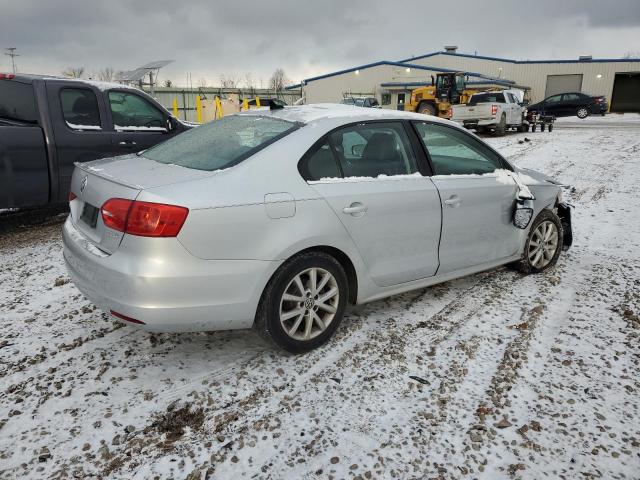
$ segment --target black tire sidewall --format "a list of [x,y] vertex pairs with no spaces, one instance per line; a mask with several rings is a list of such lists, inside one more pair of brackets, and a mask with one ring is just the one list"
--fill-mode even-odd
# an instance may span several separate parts
[[[291,353],[303,353],[314,349],[325,343],[334,333],[341,323],[349,294],[347,276],[339,262],[329,255],[321,252],[309,252],[292,258],[279,268],[265,291],[261,301],[263,318],[260,326],[276,345]],[[280,322],[280,302],[285,289],[296,275],[305,270],[313,267],[321,268],[330,272],[334,277],[338,285],[340,298],[335,316],[330,325],[322,334],[308,341],[301,341],[291,338],[284,330]]]
[[[562,250],[563,238],[563,231],[560,219],[552,210],[544,209],[534,220],[529,230],[525,244],[523,255],[524,270],[525,270],[531,273],[539,273],[555,265],[556,264]],[[533,267],[530,262],[528,254],[530,242],[534,231],[543,221],[550,221],[555,224],[558,232],[558,245],[555,253],[550,262],[542,268]]]

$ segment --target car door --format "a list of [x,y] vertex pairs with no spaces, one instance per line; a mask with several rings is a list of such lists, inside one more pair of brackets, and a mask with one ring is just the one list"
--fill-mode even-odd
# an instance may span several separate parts
[[430,177],[420,174],[416,146],[411,141],[403,121],[362,123],[341,128],[329,134],[307,154],[301,163],[303,175],[326,200],[353,240],[364,261],[371,279],[379,286],[389,286],[432,276],[438,269],[438,245],[440,233],[441,210],[438,192]]
[[450,126],[426,122],[415,122],[414,126],[427,151],[435,175],[431,178],[439,191],[442,202],[442,229],[439,252],[440,267],[437,274],[447,273],[484,264],[492,263],[515,255],[521,246],[521,233],[512,223],[514,209],[518,187],[508,171],[504,170],[508,165],[494,152],[481,142],[463,130]]
[[583,103],[581,98],[578,94],[572,93],[565,93],[562,98],[561,111],[562,116],[570,116],[575,115],[577,110],[579,106]]
[[166,140],[178,132],[168,113],[152,103],[141,95],[131,89],[123,90],[115,90],[106,91],[106,97],[109,107],[112,135],[112,149],[115,155],[141,151]]
[[92,86],[76,82],[79,86],[70,86],[69,82],[48,81],[46,86],[57,156],[58,186],[58,196],[57,201],[66,201],[68,196],[70,184],[75,162],[87,162],[112,155],[111,133],[106,119],[105,108],[100,91]]
[[559,95],[555,95],[548,98],[544,100],[542,107],[545,114],[557,116],[563,116],[561,103],[562,101],[562,96],[560,93]]

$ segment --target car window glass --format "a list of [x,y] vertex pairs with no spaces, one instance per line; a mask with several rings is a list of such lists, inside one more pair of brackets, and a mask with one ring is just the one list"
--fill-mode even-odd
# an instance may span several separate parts
[[372,123],[346,127],[330,134],[330,141],[338,158],[344,177],[376,177],[383,174],[388,176],[414,173],[418,171],[417,163],[404,128],[401,123]]
[[161,111],[138,95],[119,91],[111,91],[108,96],[113,118],[114,129],[135,130],[166,130],[165,122],[166,117]]
[[87,129],[99,129],[101,125],[98,103],[95,93],[91,89],[68,88],[63,88],[60,93],[63,117],[68,126],[75,129],[82,129],[82,127],[90,127]]
[[304,178],[308,180],[319,180],[329,178],[339,178],[342,176],[334,155],[328,141],[326,141],[316,148],[307,159],[304,167],[306,171],[302,173]]
[[187,131],[149,149],[144,151],[143,156],[162,163],[169,163],[200,170],[211,171],[230,167],[237,164],[298,128],[297,124],[279,119],[249,115],[230,115],[219,120],[211,122]]
[[562,95],[557,95],[550,97],[545,100],[545,103],[556,103],[561,101],[561,99]]
[[450,175],[481,174],[490,173],[503,166],[501,159],[493,152],[467,133],[455,128],[429,123],[415,123],[416,129],[429,154],[436,175]]
[[505,101],[504,95],[501,93],[492,92],[490,93],[473,94],[469,102],[469,105],[476,105],[482,103],[504,103]]
[[38,120],[38,115],[33,87],[31,84],[25,84],[17,82],[3,81],[0,84],[0,117],[23,122],[36,123]]
[[566,101],[577,101],[579,100],[579,96],[576,94],[564,94],[563,100]]

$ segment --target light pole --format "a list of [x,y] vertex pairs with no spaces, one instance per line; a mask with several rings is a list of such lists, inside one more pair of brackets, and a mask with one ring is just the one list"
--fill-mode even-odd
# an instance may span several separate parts
[[16,53],[17,47],[9,47],[4,49],[8,51],[4,54],[11,57],[12,66],[12,70],[14,74],[18,72],[16,70],[15,57],[20,56],[20,55]]

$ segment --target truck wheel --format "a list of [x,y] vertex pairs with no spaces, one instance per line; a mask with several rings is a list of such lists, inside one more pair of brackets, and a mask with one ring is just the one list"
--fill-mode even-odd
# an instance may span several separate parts
[[504,136],[506,132],[506,115],[507,114],[503,113],[500,120],[499,124],[496,127],[495,132],[497,136]]
[[436,110],[434,105],[427,103],[423,103],[419,105],[418,109],[418,113],[435,116],[436,114]]
[[552,132],[553,128],[553,124],[551,122],[548,127],[548,131],[551,132]]

